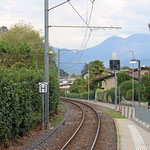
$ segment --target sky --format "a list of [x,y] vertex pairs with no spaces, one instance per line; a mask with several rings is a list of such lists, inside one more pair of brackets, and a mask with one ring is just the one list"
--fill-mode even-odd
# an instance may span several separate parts
[[[109,27],[113,26],[122,27],[122,29],[92,30],[91,35],[89,29],[60,28],[49,28],[49,41],[50,45],[58,48],[77,49],[79,50],[97,45],[104,41],[107,38],[113,36],[127,37],[133,34],[140,33],[149,33],[148,26],[148,22],[150,22],[150,0],[94,0],[93,5],[93,9],[89,26],[98,26]],[[38,29],[43,36],[44,34],[44,0],[0,0],[0,26],[6,26],[10,28],[15,24],[22,22],[27,24],[31,24],[37,31]],[[54,9],[49,12],[49,25],[72,25],[77,26],[75,25],[88,26],[84,23],[90,18],[90,12],[92,9],[92,0],[70,0],[70,1],[71,5],[67,2],[67,3]],[[49,0],[49,8],[59,4],[66,0]],[[79,16],[71,6],[75,8],[82,18],[82,20]],[[87,35],[84,41],[84,38],[87,29]]]

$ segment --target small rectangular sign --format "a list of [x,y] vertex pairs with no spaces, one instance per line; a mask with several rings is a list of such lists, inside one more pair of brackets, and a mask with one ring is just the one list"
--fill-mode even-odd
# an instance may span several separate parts
[[48,83],[46,82],[40,82],[39,85],[39,92],[42,93],[47,93],[48,91]]

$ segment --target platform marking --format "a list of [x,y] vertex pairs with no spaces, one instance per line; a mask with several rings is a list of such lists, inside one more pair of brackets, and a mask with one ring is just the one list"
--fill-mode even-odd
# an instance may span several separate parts
[[127,125],[131,133],[135,146],[136,150],[147,150],[147,148],[142,137],[137,129],[134,125]]

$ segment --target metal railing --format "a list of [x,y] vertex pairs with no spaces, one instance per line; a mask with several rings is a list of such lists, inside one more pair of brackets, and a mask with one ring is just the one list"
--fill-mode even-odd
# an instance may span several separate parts
[[141,121],[150,126],[150,109],[147,109],[139,106],[135,106],[135,118],[139,120],[140,121]]

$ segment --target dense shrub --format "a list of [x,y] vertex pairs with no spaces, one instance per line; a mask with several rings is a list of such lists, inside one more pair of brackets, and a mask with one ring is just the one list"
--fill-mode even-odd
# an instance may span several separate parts
[[[126,97],[126,92],[131,89],[132,89],[132,80],[127,81],[123,82],[120,86],[120,91],[122,96]],[[137,88],[138,84],[135,80],[134,83],[134,88]]]
[[132,89],[131,89],[127,91],[126,94],[125,99],[126,97],[126,99],[131,101],[132,99]]
[[[41,121],[42,99],[40,93],[39,95],[38,87],[38,83],[43,81],[44,79],[44,75],[42,71],[38,70],[29,70],[25,68],[19,69],[15,68],[10,70],[4,67],[0,67],[0,142],[5,142],[9,140],[11,138],[15,139],[23,135],[29,131],[30,129],[36,125],[41,122]],[[55,111],[55,110],[57,106],[59,97],[58,95],[59,93],[57,80],[51,77],[50,86],[50,100],[51,112]]]
[[101,100],[102,102],[104,94],[104,90],[102,89],[97,89],[96,93],[97,91],[97,100]]
[[112,100],[113,104],[115,100],[115,88],[112,88],[106,91],[107,95],[107,100],[108,98],[108,96],[110,96]]
[[[125,99],[130,100],[132,100],[132,89],[131,89],[127,91],[126,94]],[[134,88],[134,100],[137,101],[138,99],[138,89],[136,88]]]
[[124,72],[119,72],[117,76],[118,80],[117,78],[118,86],[122,84],[122,83],[131,79],[131,78],[128,73],[123,71]]

